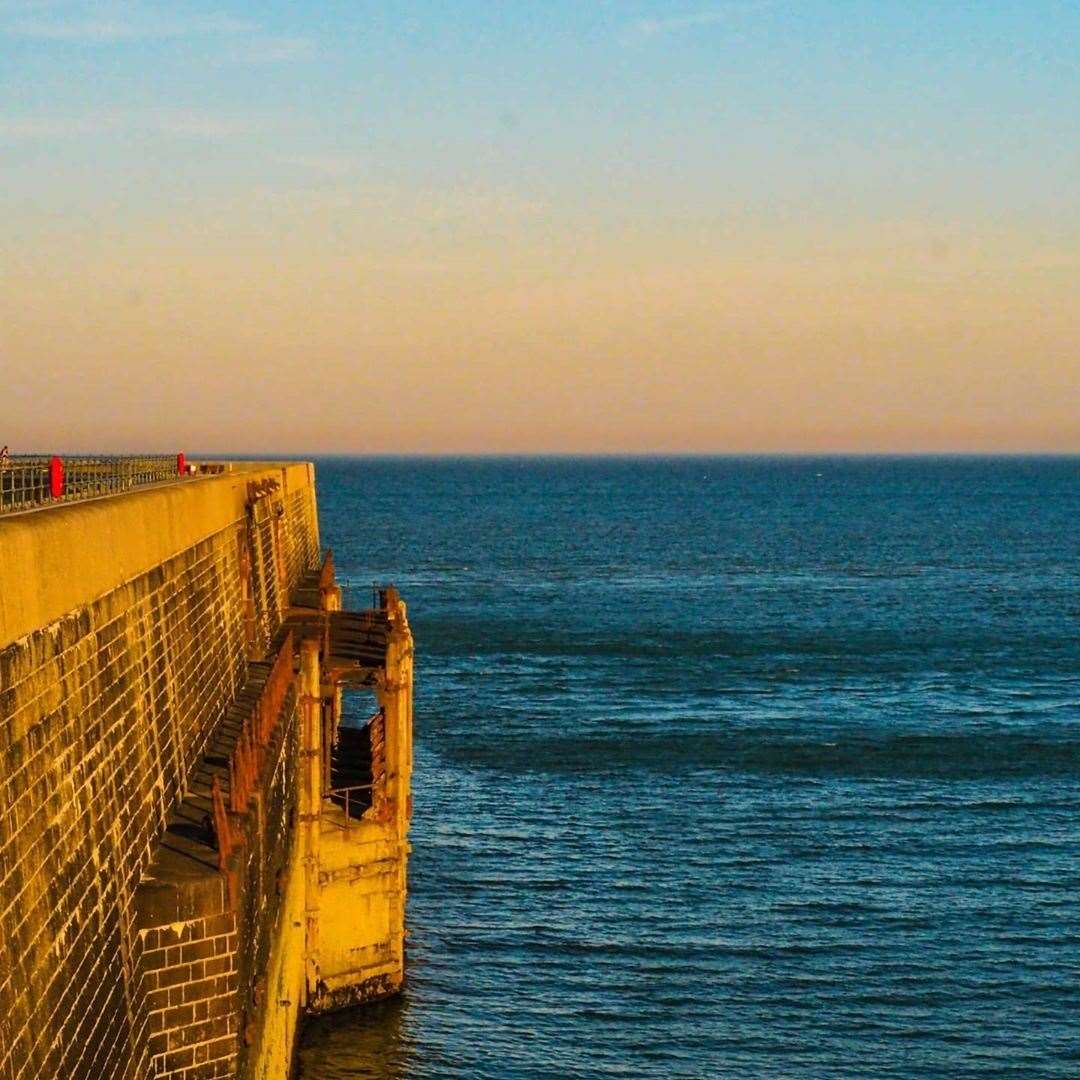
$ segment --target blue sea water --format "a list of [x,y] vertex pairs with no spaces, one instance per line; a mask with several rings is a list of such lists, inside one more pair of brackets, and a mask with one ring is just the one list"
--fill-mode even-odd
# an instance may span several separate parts
[[364,606],[371,580],[397,582],[407,600],[418,649],[408,991],[399,1000],[311,1025],[301,1053],[304,1080],[491,1078],[1080,1077],[1080,459],[329,460],[318,463],[324,543],[334,546],[339,575]]

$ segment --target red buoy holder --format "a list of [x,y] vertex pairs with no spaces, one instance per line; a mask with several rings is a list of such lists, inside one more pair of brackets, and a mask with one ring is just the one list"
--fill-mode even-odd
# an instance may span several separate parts
[[64,492],[64,469],[62,460],[58,456],[54,456],[50,459],[49,466],[49,489],[51,498],[59,498],[63,496]]

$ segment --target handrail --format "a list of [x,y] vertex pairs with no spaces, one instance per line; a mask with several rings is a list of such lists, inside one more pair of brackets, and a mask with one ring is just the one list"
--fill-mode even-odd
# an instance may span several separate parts
[[138,487],[174,480],[189,474],[185,454],[141,456],[91,456],[67,457],[36,455],[9,455],[0,451],[0,514],[31,509],[128,491]]
[[242,830],[233,831],[227,812],[240,815],[247,813],[249,803],[257,788],[290,690],[295,680],[293,665],[293,638],[291,630],[286,635],[278,653],[272,663],[265,683],[242,721],[236,744],[228,759],[228,798],[218,775],[214,776],[212,788],[213,821],[220,869],[226,870],[233,850],[244,843]]
[[243,719],[237,744],[229,760],[229,775],[230,809],[238,815],[246,812],[249,800],[254,792],[288,692],[294,681],[293,660],[293,639],[291,630],[286,636],[272,666],[266,682],[249,715]]
[[347,833],[350,828],[350,793],[359,791],[372,792],[376,786],[372,783],[352,785],[328,789],[325,794],[326,798],[334,801],[333,796],[343,796],[344,821],[343,828]]

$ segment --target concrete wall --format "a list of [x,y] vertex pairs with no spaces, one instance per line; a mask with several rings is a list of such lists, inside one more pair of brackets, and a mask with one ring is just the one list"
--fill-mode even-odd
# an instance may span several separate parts
[[[249,676],[249,664],[265,654],[287,610],[289,594],[318,557],[319,545],[311,466],[255,466],[121,496],[0,519],[0,1077],[149,1077],[161,1069],[150,1040],[153,1028],[169,1009],[209,1010],[217,991],[244,976],[237,938],[263,918],[233,907],[219,875],[219,909],[149,931],[140,925],[140,883],[152,866],[169,820],[181,808],[206,748]],[[199,982],[201,997],[171,1005],[173,986]],[[268,963],[273,941],[268,933],[256,952]]]
[[[412,756],[412,643],[404,603],[388,588],[378,611],[342,613],[331,559],[321,563],[313,473],[309,465],[245,465],[139,492],[0,519],[0,1080],[283,1078],[289,1070],[301,1017],[395,993],[404,979],[404,918]],[[379,705],[367,739],[337,746],[343,684],[365,687]],[[369,773],[361,808],[347,817],[330,777],[338,768]]]
[[337,805],[323,807],[317,852],[319,895],[319,974],[308,1004],[309,1012],[327,1012],[392,994],[402,986],[405,968],[405,909],[409,822],[411,815],[413,644],[405,604],[392,593],[388,606],[389,633],[384,663],[373,686],[379,710],[370,727],[374,751],[372,804],[359,822],[348,819]]

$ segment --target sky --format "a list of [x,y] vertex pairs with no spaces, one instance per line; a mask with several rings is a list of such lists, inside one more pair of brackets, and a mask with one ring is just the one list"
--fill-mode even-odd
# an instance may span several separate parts
[[1080,452],[1080,2],[1040,0],[760,0],[509,0],[172,3],[0,0],[0,440],[16,450],[463,453]]

